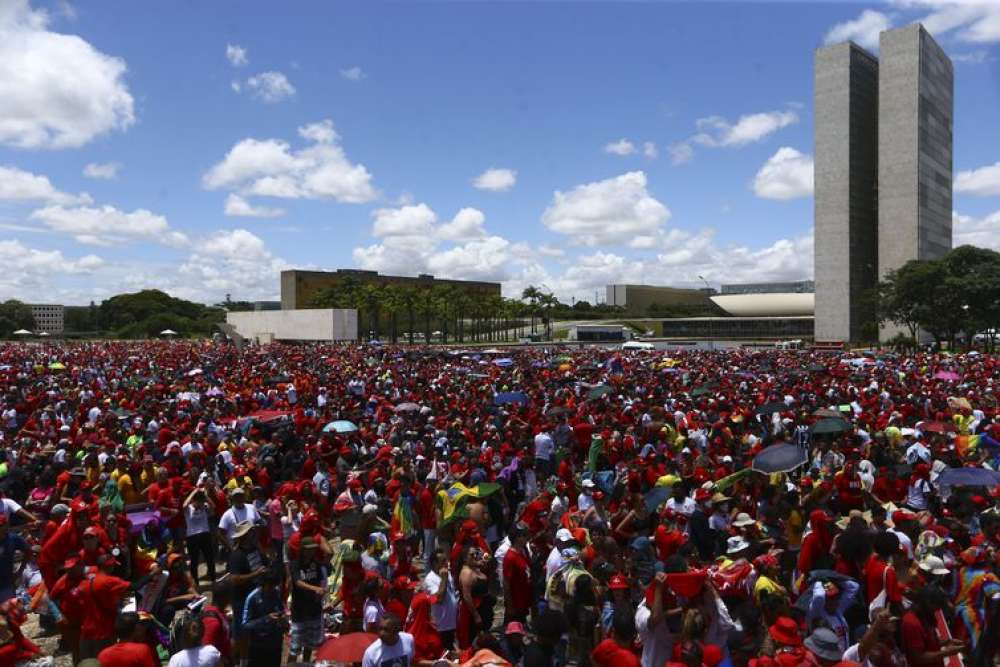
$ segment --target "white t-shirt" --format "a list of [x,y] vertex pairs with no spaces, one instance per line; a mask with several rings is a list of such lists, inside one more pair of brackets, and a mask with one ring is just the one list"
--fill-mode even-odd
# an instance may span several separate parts
[[363,611],[363,623],[364,631],[369,632],[376,632],[376,627],[385,614],[384,608],[380,601],[376,599],[367,599],[364,604]]
[[[457,618],[459,595],[451,575],[449,572],[445,593],[440,602],[431,606],[431,615],[433,624],[436,630],[443,632],[454,630],[457,626]],[[441,582],[440,576],[435,571],[428,571],[423,580],[423,588],[429,594],[434,595],[439,589]]]
[[377,640],[367,648],[363,656],[362,667],[412,667],[415,656],[413,635],[403,632],[399,632],[397,643],[391,646],[384,645],[381,640]]
[[206,505],[200,509],[193,504],[189,504],[185,509],[186,533],[187,537],[209,532],[209,527],[208,509]]
[[643,601],[638,608],[635,615],[635,625],[638,636],[643,645],[641,660],[642,667],[661,667],[667,662],[672,660],[672,649],[674,638],[670,631],[665,618],[663,618],[657,626],[650,628],[649,623],[651,611]]
[[536,435],[534,439],[535,455],[536,459],[549,461],[554,453],[555,449],[555,445],[553,439],[548,433],[543,432]]
[[842,660],[845,661],[850,661],[861,664],[864,667],[873,667],[872,663],[867,658],[863,661],[860,660],[860,644],[858,643],[850,646],[843,655]]
[[203,645],[196,647],[182,650],[172,656],[167,667],[216,667],[222,655],[214,645]]
[[2,510],[8,520],[9,520],[11,516],[15,514],[22,509],[22,506],[15,501],[9,498],[2,498]]
[[255,525],[261,523],[261,519],[255,507],[250,504],[245,504],[243,508],[239,509],[234,506],[225,511],[220,520],[219,526],[226,534],[230,540],[237,525],[243,522],[249,521]]

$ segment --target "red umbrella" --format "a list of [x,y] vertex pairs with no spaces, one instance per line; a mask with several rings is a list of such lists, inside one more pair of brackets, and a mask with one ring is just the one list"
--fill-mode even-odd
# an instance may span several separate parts
[[919,430],[926,432],[934,432],[938,433],[953,432],[957,432],[957,428],[954,424],[947,422],[932,421],[928,422],[924,422],[918,425]]
[[321,660],[350,663],[362,661],[366,649],[378,639],[377,634],[361,632],[353,632],[328,639],[319,647],[314,656],[315,661]]

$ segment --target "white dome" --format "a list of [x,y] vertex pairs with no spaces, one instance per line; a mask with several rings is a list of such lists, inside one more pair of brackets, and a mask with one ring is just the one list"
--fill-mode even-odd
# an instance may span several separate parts
[[710,297],[713,302],[732,316],[743,317],[810,316],[814,314],[815,293],[760,293],[758,294],[730,294],[718,295]]

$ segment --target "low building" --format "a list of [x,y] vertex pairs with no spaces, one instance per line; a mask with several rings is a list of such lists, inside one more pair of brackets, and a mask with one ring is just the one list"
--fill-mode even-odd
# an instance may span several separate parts
[[594,324],[578,324],[570,327],[568,331],[567,340],[571,341],[588,342],[621,342],[627,340],[629,337],[624,326],[620,325]]
[[759,294],[782,293],[815,293],[815,281],[811,280],[803,280],[801,281],[762,283],[722,284],[719,292],[724,295],[733,294]]
[[711,301],[726,313],[728,317],[699,317],[662,319],[662,335],[667,338],[683,338],[729,340],[755,340],[810,339],[814,338],[814,294],[810,292],[784,292],[736,293],[713,295]]
[[65,307],[62,305],[46,304],[29,304],[35,323],[35,333],[45,332],[51,335],[60,335],[64,333],[65,327]]
[[650,309],[654,307],[666,308],[681,307],[712,309],[712,305],[708,298],[716,291],[709,288],[690,289],[661,286],[626,284],[611,284],[606,286],[606,304],[623,308],[626,314],[645,316],[650,314]]
[[361,285],[373,284],[383,286],[389,285],[410,286],[420,288],[450,287],[468,294],[501,297],[501,283],[444,279],[436,278],[432,275],[422,274],[414,277],[382,275],[375,271],[348,269],[339,269],[333,272],[293,270],[281,271],[281,308],[286,310],[310,308],[316,295],[321,291],[349,283]]
[[245,339],[263,344],[274,341],[314,341],[319,342],[352,341],[357,339],[357,311],[353,309],[305,309],[301,310],[272,310],[229,312],[226,315],[227,324],[233,327],[238,335]]

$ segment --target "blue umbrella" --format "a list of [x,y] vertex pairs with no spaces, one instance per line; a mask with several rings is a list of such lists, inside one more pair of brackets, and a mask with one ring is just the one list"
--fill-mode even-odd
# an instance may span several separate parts
[[782,472],[789,472],[807,463],[808,459],[806,451],[798,445],[789,443],[780,443],[764,448],[752,461],[752,471],[768,474]]
[[497,394],[494,401],[496,405],[504,405],[512,403],[518,403],[527,404],[529,400],[528,396],[523,392],[518,392],[503,392]]
[[952,487],[985,487],[992,488],[1000,485],[1000,472],[995,471],[984,468],[948,468],[941,472],[937,479],[938,487],[943,490]]
[[352,422],[345,420],[339,420],[328,423],[323,429],[323,432],[328,432],[345,433],[356,432],[358,429],[357,425]]
[[513,360],[509,358],[502,358],[493,361],[494,365],[498,366],[503,368],[508,367],[513,365]]
[[671,487],[665,486],[657,486],[646,493],[644,499],[647,512],[655,512],[659,506],[667,500],[671,494]]

